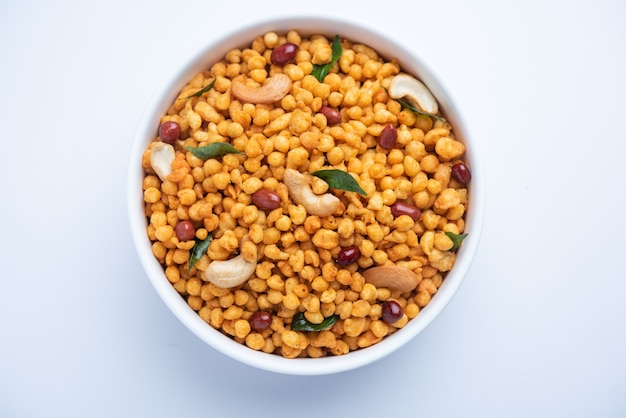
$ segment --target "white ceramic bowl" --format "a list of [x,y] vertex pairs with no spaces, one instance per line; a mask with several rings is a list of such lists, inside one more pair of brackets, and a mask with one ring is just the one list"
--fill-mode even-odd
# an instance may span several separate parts
[[[175,70],[161,86],[148,107],[136,133],[128,174],[128,207],[132,234],[142,265],[158,294],[169,308],[184,325],[205,342],[222,353],[243,363],[262,369],[274,372],[297,375],[317,375],[330,374],[354,369],[373,362],[390,354],[415,337],[430,324],[445,307],[458,289],[469,268],[477,248],[481,231],[484,203],[483,169],[478,153],[478,145],[470,133],[459,109],[452,98],[449,89],[420,56],[402,41],[345,18],[325,17],[301,17],[277,18],[248,26],[207,42],[206,46]],[[303,35],[324,34],[331,38],[336,34],[371,46],[386,58],[397,57],[404,70],[418,76],[431,90],[457,135],[467,146],[466,160],[472,171],[469,208],[466,214],[466,230],[468,236],[458,251],[456,264],[446,277],[438,292],[424,309],[402,329],[373,346],[341,356],[312,359],[287,359],[280,356],[255,351],[228,338],[202,320],[188,305],[167,280],[162,267],[152,254],[151,243],[146,234],[147,220],[144,214],[141,159],[142,154],[156,134],[160,119],[185,84],[198,72],[221,59],[228,50],[249,44],[255,37],[268,31],[285,32],[295,28]]]

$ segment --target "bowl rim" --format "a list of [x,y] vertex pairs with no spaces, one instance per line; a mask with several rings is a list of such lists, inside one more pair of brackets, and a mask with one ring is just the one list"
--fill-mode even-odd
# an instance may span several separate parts
[[[471,265],[477,250],[482,230],[485,202],[484,168],[476,141],[470,131],[470,127],[452,94],[452,90],[438,71],[411,46],[387,33],[383,33],[353,18],[308,14],[278,16],[255,23],[246,24],[209,40],[193,54],[173,68],[150,99],[136,130],[128,168],[127,189],[127,206],[132,238],[141,263],[158,295],[177,318],[193,333],[207,344],[228,357],[253,367],[271,372],[294,375],[324,375],[348,371],[374,362],[396,351],[423,331],[446,307],[461,285]],[[292,28],[304,35],[321,33],[329,36],[336,34],[368,45],[387,58],[394,56],[398,58],[403,69],[417,75],[433,92],[457,136],[467,145],[466,158],[472,170],[469,196],[470,202],[465,216],[467,237],[457,252],[456,263],[429,304],[399,332],[386,337],[375,345],[340,356],[289,359],[276,355],[253,350],[228,338],[201,319],[197,312],[193,311],[166,278],[162,267],[151,251],[151,243],[146,234],[147,220],[144,213],[142,188],[143,170],[140,163],[143,152],[155,135],[159,120],[174,100],[181,88],[198,72],[221,57],[230,49],[250,43],[255,37],[268,31],[285,32]]]

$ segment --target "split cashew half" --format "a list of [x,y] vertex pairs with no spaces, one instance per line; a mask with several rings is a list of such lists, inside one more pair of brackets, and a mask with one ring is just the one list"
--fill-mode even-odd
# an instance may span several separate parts
[[282,73],[278,73],[268,79],[266,83],[260,87],[251,87],[244,84],[242,80],[238,79],[232,81],[231,86],[231,92],[236,98],[245,103],[260,104],[270,104],[280,100],[290,92],[292,84],[290,77]]
[[333,214],[339,206],[340,202],[339,198],[330,193],[319,195],[314,194],[311,188],[311,178],[296,170],[288,168],[284,174],[284,183],[287,187],[291,197],[295,202],[304,206],[308,214],[323,217]]
[[171,165],[175,158],[175,151],[172,145],[158,141],[152,148],[150,158],[150,162],[151,166],[162,181],[165,181],[167,176],[172,172]]
[[[240,285],[249,279],[255,271],[257,265],[255,261],[246,261],[243,252],[231,259],[222,261],[212,261],[203,273],[207,281],[208,281],[221,288],[231,288]],[[249,239],[245,236],[242,240],[241,245],[243,247],[244,242]]]
[[399,74],[392,79],[388,91],[391,98],[398,99],[405,99],[413,106],[418,108],[425,112],[433,115],[438,113],[438,103],[427,87],[420,81],[411,75],[405,74]]

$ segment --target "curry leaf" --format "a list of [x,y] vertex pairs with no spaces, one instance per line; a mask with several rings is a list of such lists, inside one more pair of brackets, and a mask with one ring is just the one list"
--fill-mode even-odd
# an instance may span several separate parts
[[463,240],[467,237],[468,233],[459,234],[455,234],[451,232],[445,232],[446,235],[451,239],[453,243],[453,247],[449,250],[454,251],[459,248]]
[[206,160],[212,158],[217,158],[225,155],[234,153],[237,154],[241,153],[241,151],[237,150],[234,146],[228,143],[216,142],[209,145],[202,147],[195,148],[187,146],[186,148],[194,155],[202,160]]
[[215,83],[216,78],[211,83],[197,92],[191,95],[180,99],[188,99],[194,97],[200,97],[205,93],[212,89]]
[[322,65],[314,64],[313,69],[311,74],[320,82],[323,82],[324,78],[330,71],[336,62],[338,61],[342,54],[342,46],[340,40],[339,35],[336,35],[334,39],[331,47],[332,51],[331,61],[329,63]]
[[356,192],[364,196],[368,194],[363,190],[355,179],[348,173],[344,171],[336,169],[328,169],[324,170],[319,170],[312,173],[312,175],[320,178],[326,182],[330,188]]
[[445,119],[436,115],[428,113],[410,104],[409,102],[402,98],[397,98],[399,99],[395,99],[401,106],[402,107],[410,110],[416,113],[432,117],[443,123],[446,123]]
[[212,240],[212,235],[208,234],[207,238],[203,240],[197,240],[193,247],[191,251],[188,269],[187,272],[187,277],[191,270],[195,265],[200,258],[206,253],[210,244]]
[[324,319],[320,324],[314,324],[310,322],[305,318],[304,313],[299,312],[295,314],[291,323],[291,329],[298,331],[322,331],[328,329],[334,325],[337,321],[339,319],[339,315],[333,315]]

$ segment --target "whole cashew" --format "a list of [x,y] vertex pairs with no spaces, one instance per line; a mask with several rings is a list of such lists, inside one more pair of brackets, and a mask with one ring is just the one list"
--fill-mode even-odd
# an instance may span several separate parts
[[290,77],[282,73],[278,73],[268,79],[268,80],[262,87],[250,87],[246,85],[239,79],[233,80],[231,84],[231,92],[236,98],[245,103],[260,104],[270,104],[282,99],[290,91],[292,84]]
[[[249,279],[255,271],[257,265],[255,261],[246,261],[243,252],[232,259],[221,261],[212,261],[203,273],[207,281],[212,283],[221,288],[231,288],[240,285]],[[242,246],[247,239],[247,235],[242,241]]]
[[411,105],[415,106],[427,113],[432,114],[437,114],[438,110],[438,103],[432,94],[422,82],[412,76],[405,74],[399,74],[394,77],[391,82],[388,90],[390,97],[397,99],[404,98],[409,101]]
[[304,206],[308,214],[323,217],[333,214],[339,206],[340,202],[339,198],[330,193],[319,195],[314,194],[311,188],[311,176],[307,176],[294,169],[287,168],[284,174],[284,183],[287,187],[291,197],[295,202]]
[[420,277],[412,271],[406,268],[395,266],[377,266],[365,270],[362,274],[365,282],[370,283],[377,287],[383,287],[400,290],[402,292],[410,291],[415,289],[420,281]]

